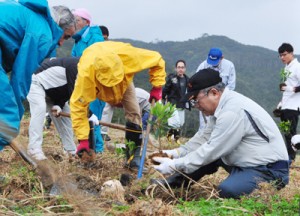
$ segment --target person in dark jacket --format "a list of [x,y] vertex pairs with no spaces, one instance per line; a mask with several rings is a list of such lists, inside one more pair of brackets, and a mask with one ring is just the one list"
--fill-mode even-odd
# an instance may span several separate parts
[[176,105],[176,109],[177,108],[172,117],[168,119],[168,124],[171,128],[168,132],[167,137],[170,143],[172,135],[174,135],[175,142],[179,144],[180,144],[179,138],[180,138],[181,127],[183,126],[185,119],[185,103],[180,102],[181,98],[185,95],[189,78],[185,73],[186,71],[186,62],[183,60],[178,60],[175,65],[175,67],[176,73],[169,74],[167,78],[165,86],[164,85],[162,97],[164,101],[165,102],[169,102],[172,104]]
[[77,65],[80,59],[76,57],[67,57],[65,58],[54,58],[45,60],[35,73],[32,76],[32,82],[29,93],[27,98],[30,106],[30,112],[31,116],[29,130],[29,138],[28,153],[37,160],[42,160],[47,159],[42,151],[43,133],[43,122],[47,110],[61,138],[64,149],[67,153],[75,155],[76,151],[76,146],[73,139],[73,132],[70,118],[61,118],[63,117],[54,118],[51,109],[57,110],[57,115],[62,111],[70,113],[70,110],[68,102],[73,91],[77,74]]
[[278,53],[281,61],[285,64],[282,75],[284,74],[284,82],[279,85],[280,91],[282,91],[282,98],[277,107],[280,111],[280,118],[281,122],[290,122],[291,125],[288,131],[284,133],[286,143],[286,147],[289,155],[290,160],[295,160],[296,154],[294,150],[291,142],[292,136],[297,135],[297,127],[299,119],[300,99],[300,94],[297,88],[300,82],[300,64],[297,59],[294,55],[294,49],[292,45],[288,43],[283,43],[278,49]]

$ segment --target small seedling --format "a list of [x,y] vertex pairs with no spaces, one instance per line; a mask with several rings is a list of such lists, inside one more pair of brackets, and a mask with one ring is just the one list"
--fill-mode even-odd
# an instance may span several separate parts
[[167,102],[166,104],[158,103],[154,104],[156,105],[151,108],[151,114],[155,117],[147,122],[153,126],[154,135],[156,139],[158,139],[159,144],[159,148],[160,152],[162,150],[161,145],[161,137],[165,136],[167,132],[170,128],[168,125],[168,119],[174,114],[176,107],[177,106],[170,104],[172,103]]
[[288,119],[288,121],[281,121],[278,126],[279,126],[280,131],[281,131],[286,134],[289,134],[290,132],[291,127],[291,123]]
[[135,142],[131,141],[129,141],[125,140],[126,148],[128,148],[129,152],[129,155],[133,155],[136,149],[136,145]]
[[117,155],[120,155],[125,156],[127,151],[126,149],[130,150],[129,151],[129,155],[133,155],[136,148],[136,146],[134,142],[133,141],[129,141],[125,140],[125,142],[126,148],[117,148],[116,145],[118,144],[114,143],[115,147],[115,153],[116,151]]
[[125,155],[125,148],[117,148],[117,143],[114,143],[115,149],[115,151],[118,156],[122,156]]
[[287,79],[291,73],[290,71],[286,70],[283,68],[280,70],[280,79],[281,83],[284,83]]

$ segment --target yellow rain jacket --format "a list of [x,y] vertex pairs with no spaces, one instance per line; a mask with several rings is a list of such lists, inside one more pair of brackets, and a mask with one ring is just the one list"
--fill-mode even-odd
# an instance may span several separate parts
[[150,80],[149,80],[153,87],[160,87],[164,85],[166,76],[165,67],[165,62],[158,52],[134,47],[128,43],[108,41],[96,43],[88,47],[83,53],[78,65],[78,74],[73,93],[70,102],[72,123],[75,134],[79,140],[83,140],[88,139],[89,130],[88,117],[88,111],[89,103],[93,101],[97,98],[110,104],[115,105],[120,103],[124,93],[129,85],[133,80],[135,74],[145,69],[149,69]]

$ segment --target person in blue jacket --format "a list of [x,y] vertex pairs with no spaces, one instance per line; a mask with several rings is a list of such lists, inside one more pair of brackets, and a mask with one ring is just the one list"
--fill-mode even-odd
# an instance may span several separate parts
[[[77,33],[72,37],[75,41],[72,51],[72,56],[76,57],[80,57],[85,49],[91,45],[97,42],[103,42],[104,38],[101,31],[101,28],[98,26],[91,25],[92,19],[90,14],[87,9],[83,8],[79,8],[73,11],[76,21],[76,25]],[[95,153],[103,152],[103,147],[104,143],[103,138],[101,134],[101,130],[100,125],[94,125],[95,141]],[[101,119],[103,110],[106,103],[98,99],[97,99],[91,103],[89,108],[92,113],[96,115],[98,119]]]
[[[20,124],[24,111],[22,102],[26,99],[30,87],[32,75],[38,67],[41,62],[47,57],[54,56],[57,45],[62,45],[64,41],[73,35],[75,31],[75,20],[73,15],[69,9],[63,6],[55,6],[50,9],[46,0],[21,0],[17,1],[11,0],[2,0],[0,3],[0,90],[2,99],[0,105],[0,151],[7,145],[18,135]],[[7,74],[11,72],[9,77]]]

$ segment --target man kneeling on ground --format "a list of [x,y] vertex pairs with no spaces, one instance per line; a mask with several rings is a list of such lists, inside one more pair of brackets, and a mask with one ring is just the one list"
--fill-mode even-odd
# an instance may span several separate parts
[[[215,173],[221,165],[230,174],[218,187],[220,197],[227,198],[239,198],[240,196],[250,194],[253,190],[257,188],[260,182],[273,182],[277,189],[283,188],[289,182],[289,164],[287,151],[285,147],[284,141],[276,124],[267,112],[255,102],[248,98],[236,92],[226,89],[218,72],[211,69],[205,69],[200,72],[192,76],[188,84],[188,92],[182,100],[188,101],[210,118],[210,122],[205,129],[203,133],[197,133],[185,144],[176,149],[170,150],[164,150],[168,155],[172,155],[174,159],[156,157],[152,158],[161,164],[153,167],[163,174],[172,174],[175,169],[182,171],[193,180],[197,181],[205,175]],[[167,178],[168,184],[172,187],[188,186],[190,180],[179,173],[175,173]],[[166,184],[164,181],[153,179],[153,183],[159,182]]]

